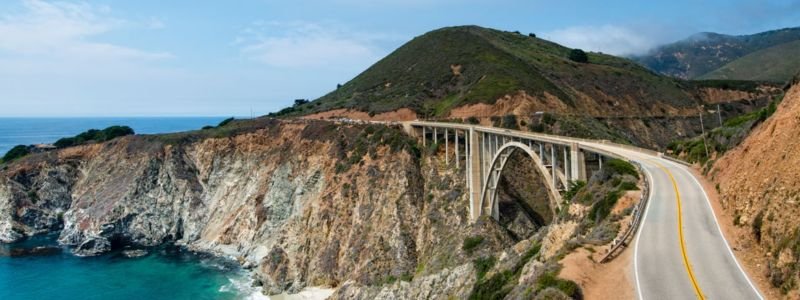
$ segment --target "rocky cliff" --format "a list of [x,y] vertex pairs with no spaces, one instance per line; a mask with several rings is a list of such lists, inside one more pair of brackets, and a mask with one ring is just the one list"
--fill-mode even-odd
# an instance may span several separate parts
[[29,157],[6,167],[0,174],[0,237],[5,243],[47,231],[60,231],[60,243],[74,247],[76,255],[93,255],[126,245],[146,247],[172,242],[200,250],[238,257],[246,265],[257,266],[256,273],[268,292],[298,289],[310,284],[335,286],[346,278],[369,283],[390,275],[399,276],[415,271],[418,251],[426,245],[419,240],[420,218],[427,208],[423,200],[424,183],[413,142],[394,129],[371,126],[335,126],[325,122],[283,122],[263,120],[232,129],[159,136],[138,136]]
[[800,115],[800,82],[796,77],[773,115],[760,125],[736,148],[726,154],[715,163],[710,175],[717,184],[722,205],[734,216],[733,224],[742,230],[741,242],[743,249],[765,263],[757,266],[759,275],[767,277],[773,286],[780,289],[790,298],[798,298],[798,279],[800,279],[800,223],[798,219],[800,195]]
[[[578,201],[560,209],[552,207],[539,175],[535,173],[529,157],[517,155],[513,166],[503,175],[500,194],[501,223],[486,217],[471,225],[468,218],[469,204],[463,169],[444,161],[444,147],[433,143],[422,149],[398,128],[376,125],[342,124],[321,121],[260,119],[251,121],[239,121],[223,127],[170,135],[130,136],[108,142],[31,155],[4,166],[0,174],[0,242],[12,242],[38,233],[59,232],[59,242],[70,247],[76,255],[89,256],[126,247],[143,248],[169,243],[237,259],[245,268],[252,270],[255,284],[261,285],[266,294],[297,291],[309,285],[337,288],[334,299],[458,298],[482,298],[581,297],[580,289],[575,283],[558,278],[560,258],[595,233],[590,222],[577,228],[586,211],[605,202]],[[608,243],[618,230],[612,229],[603,240]]]

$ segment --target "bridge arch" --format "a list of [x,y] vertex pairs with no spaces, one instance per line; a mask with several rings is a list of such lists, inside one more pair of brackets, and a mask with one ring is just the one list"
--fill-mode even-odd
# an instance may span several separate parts
[[561,199],[561,196],[555,184],[552,174],[544,164],[540,156],[532,149],[528,145],[514,141],[509,141],[499,148],[492,158],[490,166],[483,182],[479,205],[476,209],[479,209],[478,215],[489,215],[496,220],[499,220],[499,211],[497,197],[497,187],[502,173],[512,153],[516,151],[522,151],[532,158],[536,169],[545,180],[551,203],[550,207],[554,211]]

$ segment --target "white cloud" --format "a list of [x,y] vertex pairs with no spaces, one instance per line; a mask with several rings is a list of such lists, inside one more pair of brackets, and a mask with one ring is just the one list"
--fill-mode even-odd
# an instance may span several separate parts
[[316,67],[357,66],[362,67],[377,60],[384,54],[382,49],[375,45],[377,41],[390,38],[383,35],[354,31],[336,24],[322,24],[306,22],[256,22],[239,37],[235,43],[241,47],[241,53],[248,58],[274,67],[293,68]]
[[649,34],[645,32],[624,27],[612,25],[605,25],[594,27],[586,26],[570,27],[547,32],[541,36],[545,38],[569,47],[618,55],[642,54],[660,44],[659,40],[654,38],[656,34]]
[[8,14],[0,16],[0,50],[17,55],[37,57],[55,58],[61,60],[101,61],[114,60],[154,60],[172,57],[169,53],[159,52],[149,52],[129,47],[94,41],[93,37],[110,32],[127,24],[126,21],[109,17],[110,8],[103,6],[93,6],[86,3],[66,2],[51,2],[39,0],[26,0],[22,2],[24,10],[15,14]]

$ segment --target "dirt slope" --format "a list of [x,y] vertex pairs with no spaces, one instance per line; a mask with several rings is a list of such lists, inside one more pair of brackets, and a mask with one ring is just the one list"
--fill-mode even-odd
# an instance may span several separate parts
[[758,257],[761,262],[756,267],[761,275],[767,277],[773,286],[782,290],[785,297],[796,299],[800,296],[798,292],[798,281],[800,274],[800,208],[800,127],[800,87],[797,76],[774,115],[754,130],[744,142],[719,160],[709,174],[720,192],[720,201],[727,212],[733,215],[733,225],[746,229],[736,239],[736,244],[740,244],[746,255]]

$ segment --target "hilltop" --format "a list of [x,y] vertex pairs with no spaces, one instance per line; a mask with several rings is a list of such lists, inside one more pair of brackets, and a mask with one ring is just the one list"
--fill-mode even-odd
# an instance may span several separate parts
[[336,90],[314,101],[284,112],[289,114],[302,115],[344,108],[376,114],[407,108],[424,117],[448,117],[454,108],[482,103],[491,104],[506,96],[529,99],[532,106],[531,110],[598,115],[617,114],[659,114],[681,111],[696,104],[690,95],[674,80],[657,75],[629,60],[599,53],[588,53],[588,63],[576,62],[568,59],[571,49],[533,36],[473,26],[462,26],[438,29],[415,38]]
[[[472,26],[459,26],[434,30],[413,39],[345,84],[314,101],[300,101],[272,116],[325,119],[339,117],[358,119],[391,120],[434,119],[473,123],[586,138],[604,139],[654,148],[662,148],[675,139],[699,134],[701,130],[698,115],[701,105],[708,103],[732,103],[722,107],[726,118],[749,112],[763,104],[772,88],[759,83],[734,81],[685,81],[657,74],[628,59],[599,53],[587,53],[529,35]],[[573,58],[571,54],[585,54],[585,60]]]
[[646,55],[633,58],[638,62],[656,72],[666,75],[684,79],[693,79],[697,78],[712,79],[765,80],[784,82],[790,79],[798,70],[787,70],[800,64],[796,54],[800,45],[795,42],[800,41],[800,27],[775,30],[749,35],[728,35],[716,33],[700,33],[683,40],[656,48]]

